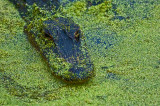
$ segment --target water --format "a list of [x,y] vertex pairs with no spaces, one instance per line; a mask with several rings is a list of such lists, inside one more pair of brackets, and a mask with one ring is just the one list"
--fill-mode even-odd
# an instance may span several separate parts
[[[160,10],[160,2],[157,0],[113,0],[114,8],[103,14],[103,10],[98,12],[102,15],[96,15],[97,9],[89,10],[79,3],[76,5],[82,6],[81,9],[76,10],[74,4],[69,7],[65,8],[61,14],[72,18],[76,23],[80,25],[85,37],[91,58],[95,67],[95,76],[86,83],[78,85],[66,84],[51,74],[49,68],[40,55],[30,44],[27,39],[25,34],[23,32],[23,27],[25,23],[21,18],[17,10],[8,1],[0,0],[0,39],[0,90],[1,94],[0,101],[0,105],[34,105],[38,104],[43,105],[47,104],[48,105],[52,104],[57,105],[119,105],[160,105],[160,95],[158,91],[160,90],[159,80],[160,54],[159,44],[160,38],[160,22],[159,18]],[[88,10],[96,13],[94,14],[88,14]],[[7,78],[5,82],[3,78]],[[120,19],[115,17],[122,17]]]

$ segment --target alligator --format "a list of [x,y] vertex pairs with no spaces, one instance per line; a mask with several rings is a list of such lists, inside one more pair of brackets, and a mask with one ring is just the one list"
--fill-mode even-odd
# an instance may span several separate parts
[[[25,20],[27,24],[24,28],[24,32],[26,33],[29,40],[34,47],[40,51],[40,52],[49,66],[53,74],[64,81],[71,83],[76,83],[85,82],[89,79],[94,75],[94,67],[87,49],[87,46],[85,42],[85,38],[81,30],[79,25],[74,22],[71,18],[53,16],[60,7],[60,1],[58,0],[8,0],[10,1],[15,5],[23,19]],[[46,18],[48,12],[52,18]]]

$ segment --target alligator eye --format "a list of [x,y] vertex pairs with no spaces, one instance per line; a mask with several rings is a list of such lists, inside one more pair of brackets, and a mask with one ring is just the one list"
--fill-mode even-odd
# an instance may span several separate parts
[[51,40],[52,39],[53,39],[52,35],[48,32],[45,32],[44,35],[45,37]]
[[77,30],[74,34],[74,39],[75,37],[76,41],[79,41],[80,37],[80,30]]

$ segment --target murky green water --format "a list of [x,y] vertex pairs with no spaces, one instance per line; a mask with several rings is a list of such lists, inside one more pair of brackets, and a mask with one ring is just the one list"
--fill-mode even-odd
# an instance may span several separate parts
[[[93,7],[89,10],[86,9],[84,2],[77,2],[65,8],[62,13],[69,17],[72,17],[75,22],[79,24],[86,38],[87,45],[93,62],[95,67],[95,76],[86,83],[79,85],[66,84],[52,75],[49,68],[38,52],[32,47],[23,31],[23,27],[25,23],[17,11],[11,3],[6,0],[0,0],[0,95],[0,105],[67,105],[160,105],[160,29],[160,2],[157,0],[112,0],[113,9],[106,13],[101,9],[98,10],[99,7]],[[113,17],[115,13],[113,11],[117,11],[117,17]]]

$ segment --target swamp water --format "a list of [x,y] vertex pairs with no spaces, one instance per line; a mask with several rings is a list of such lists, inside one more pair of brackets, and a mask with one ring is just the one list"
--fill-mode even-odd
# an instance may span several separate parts
[[67,84],[56,78],[51,74],[49,68],[40,55],[32,46],[27,39],[27,38],[23,31],[25,23],[12,3],[6,0],[0,0],[0,95],[0,105],[54,105],[127,105],[160,105],[160,29],[160,2],[157,0],[112,0],[111,5],[111,9],[107,11],[101,5],[93,6],[86,8],[86,3],[81,0],[68,5],[57,15],[65,15],[72,18],[76,23],[80,25],[85,36],[87,45],[95,68],[95,76],[87,82],[79,85]]

